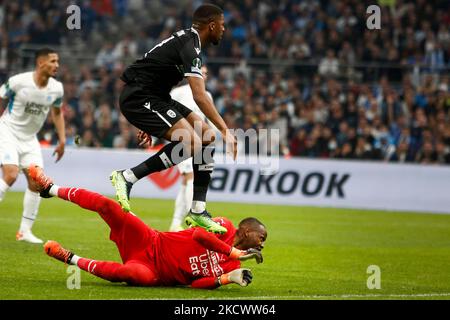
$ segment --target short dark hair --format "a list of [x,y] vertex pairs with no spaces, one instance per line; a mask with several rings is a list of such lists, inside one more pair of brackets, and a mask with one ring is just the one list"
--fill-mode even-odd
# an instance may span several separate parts
[[249,217],[244,219],[239,223],[239,227],[243,227],[247,226],[248,227],[255,228],[261,226],[263,226],[265,229],[265,225],[257,219],[253,217]]
[[36,63],[39,57],[46,56],[53,53],[57,53],[56,50],[46,47],[38,49],[35,53],[35,63]]
[[223,10],[219,7],[213,4],[203,4],[196,9],[193,15],[193,23],[206,24],[212,21],[218,16],[222,15],[223,14]]

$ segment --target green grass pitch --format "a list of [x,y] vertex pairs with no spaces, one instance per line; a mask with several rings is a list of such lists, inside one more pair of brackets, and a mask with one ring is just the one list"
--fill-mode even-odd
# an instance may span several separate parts
[[[41,246],[17,242],[14,237],[20,222],[23,193],[9,192],[0,206],[0,299],[240,299],[429,299],[450,299],[450,215],[443,215],[321,208],[222,203],[209,203],[208,207],[214,216],[225,215],[235,223],[248,216],[258,217],[268,227],[268,238],[263,254],[265,263],[258,265],[251,261],[243,265],[252,269],[254,276],[253,284],[245,288],[231,285],[211,291],[180,287],[168,288],[161,287],[141,288],[108,282],[81,271],[81,289],[67,289],[67,266],[45,255]],[[84,210],[71,203],[55,198],[42,200],[39,216],[33,231],[40,238],[56,240],[80,256],[102,260],[121,261],[115,246],[108,238],[109,231],[107,226],[96,213]],[[172,215],[173,201],[144,199],[132,199],[132,210],[149,225],[160,230],[167,230]],[[367,279],[372,275],[366,272],[369,265],[378,265],[381,271],[381,289],[367,289]]]

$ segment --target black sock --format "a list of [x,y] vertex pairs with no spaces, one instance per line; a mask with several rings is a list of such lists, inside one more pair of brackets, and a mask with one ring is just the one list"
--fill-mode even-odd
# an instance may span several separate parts
[[[173,166],[179,163],[188,158],[189,158],[190,154],[182,149],[182,145],[181,142],[171,142],[166,145],[150,158],[135,167],[131,168],[131,170],[138,179],[140,179],[152,173],[164,170]],[[174,150],[175,146],[178,149]]]
[[215,146],[213,142],[212,144],[202,146],[202,155],[197,154],[197,155],[193,157],[193,171],[194,175],[193,188],[193,201],[199,201],[206,202],[206,197],[209,185],[214,167],[214,162],[213,158],[215,150]]

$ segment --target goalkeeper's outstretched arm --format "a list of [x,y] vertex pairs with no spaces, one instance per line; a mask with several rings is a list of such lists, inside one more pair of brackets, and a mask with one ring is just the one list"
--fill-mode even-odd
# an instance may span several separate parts
[[248,286],[252,282],[253,276],[250,269],[240,268],[217,277],[207,277],[195,280],[191,284],[191,288],[206,289],[214,289],[224,285],[232,284],[233,283],[238,284],[243,287]]

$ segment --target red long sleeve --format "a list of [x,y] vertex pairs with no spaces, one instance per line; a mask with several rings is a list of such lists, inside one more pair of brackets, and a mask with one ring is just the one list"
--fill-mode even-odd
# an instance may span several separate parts
[[215,277],[204,277],[206,278],[202,278],[195,280],[191,283],[191,287],[193,288],[202,289],[214,289],[218,287],[217,278]]
[[205,230],[201,228],[196,228],[192,235],[192,238],[199,243],[204,247],[209,250],[217,252],[222,254],[229,255],[231,251],[231,246],[223,241],[219,239],[212,233],[210,233]]

